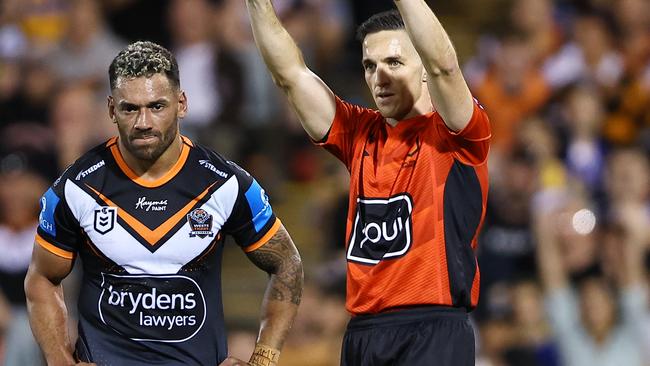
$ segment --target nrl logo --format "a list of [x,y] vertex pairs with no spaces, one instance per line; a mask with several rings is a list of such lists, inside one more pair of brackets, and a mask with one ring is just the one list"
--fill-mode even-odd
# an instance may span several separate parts
[[107,233],[113,229],[116,219],[117,207],[103,207],[94,211],[94,227],[95,231],[103,235]]
[[187,216],[188,223],[190,226],[191,230],[188,237],[195,237],[197,236],[201,238],[210,237],[214,236],[214,234],[211,229],[212,229],[212,216],[206,211],[202,209],[198,208],[190,212]]

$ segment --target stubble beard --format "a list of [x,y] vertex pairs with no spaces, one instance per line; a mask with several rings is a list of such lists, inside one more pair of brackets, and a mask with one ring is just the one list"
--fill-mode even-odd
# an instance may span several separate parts
[[139,160],[140,160],[152,163],[156,161],[170,146],[173,142],[177,134],[170,130],[170,133],[162,134],[156,134],[156,136],[160,142],[151,146],[144,147],[139,147],[133,146],[130,142],[125,146],[133,156]]

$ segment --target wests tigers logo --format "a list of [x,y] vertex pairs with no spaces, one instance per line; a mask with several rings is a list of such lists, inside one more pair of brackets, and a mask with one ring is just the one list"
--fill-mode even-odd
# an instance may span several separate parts
[[213,218],[208,212],[203,209],[197,208],[192,211],[187,215],[187,219],[190,226],[191,230],[189,234],[190,237],[197,237],[204,238],[207,236],[211,237],[215,235],[212,231],[212,224]]

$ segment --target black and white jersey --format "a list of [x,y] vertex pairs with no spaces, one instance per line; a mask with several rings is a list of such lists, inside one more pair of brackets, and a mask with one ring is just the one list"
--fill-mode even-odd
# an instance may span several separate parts
[[280,223],[273,213],[266,194],[253,177],[233,162],[184,138],[180,159],[165,176],[154,182],[142,180],[126,165],[119,151],[116,138],[92,149],[66,170],[43,196],[36,240],[39,245],[58,256],[70,259],[81,257],[83,266],[83,278],[79,301],[79,339],[76,345],[76,352],[80,359],[103,365],[216,365],[228,356],[222,309],[220,273],[224,236],[230,234],[246,253],[255,250],[266,243],[278,230]]

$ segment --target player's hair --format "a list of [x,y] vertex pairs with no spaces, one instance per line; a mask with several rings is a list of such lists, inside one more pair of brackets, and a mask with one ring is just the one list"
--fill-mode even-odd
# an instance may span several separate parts
[[171,52],[165,48],[155,43],[147,41],[138,41],[130,44],[120,52],[112,61],[109,68],[109,78],[111,91],[115,88],[118,77],[135,78],[143,76],[150,77],[159,73],[166,76],[174,88],[180,88],[180,82],[178,63]]
[[385,30],[396,30],[405,29],[404,22],[400,14],[396,9],[391,10],[378,13],[372,16],[358,27],[356,35],[357,40],[362,42],[367,35]]

